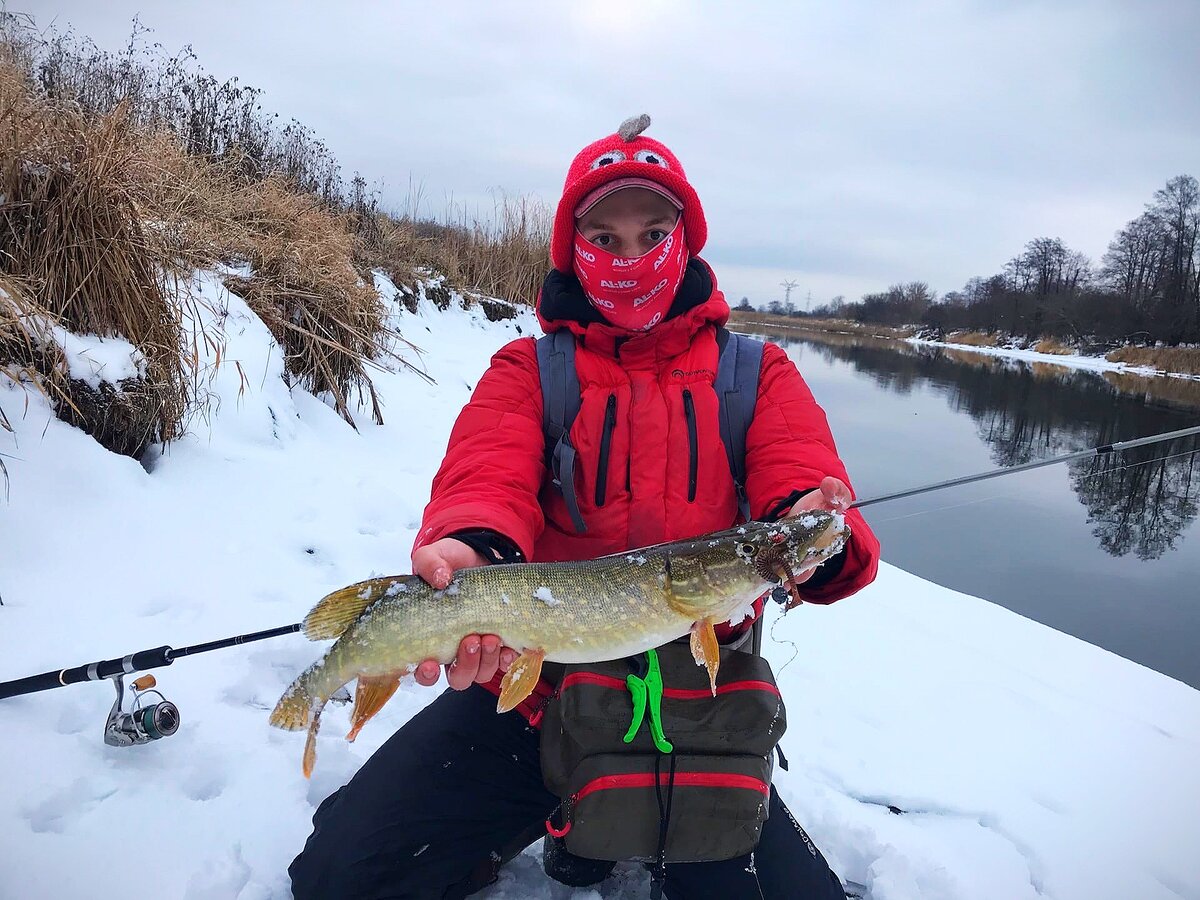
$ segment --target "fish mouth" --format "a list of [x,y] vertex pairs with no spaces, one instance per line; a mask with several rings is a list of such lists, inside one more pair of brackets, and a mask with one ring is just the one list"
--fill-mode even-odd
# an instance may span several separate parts
[[790,564],[783,554],[771,551],[759,554],[755,560],[755,568],[758,575],[765,581],[781,586],[791,585],[794,575]]
[[808,542],[802,555],[788,545],[787,535],[783,533],[772,535],[767,539],[772,543],[756,557],[755,564],[757,572],[765,581],[775,584],[771,592],[772,598],[785,605],[789,609],[804,602],[799,593],[799,586],[796,580],[797,574],[802,575],[841,550],[848,538],[848,530],[840,516],[835,516],[815,539]]

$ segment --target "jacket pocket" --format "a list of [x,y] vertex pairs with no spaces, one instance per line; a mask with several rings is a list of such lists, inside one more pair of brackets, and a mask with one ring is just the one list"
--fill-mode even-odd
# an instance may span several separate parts
[[606,500],[607,477],[612,437],[616,422],[616,410],[617,402],[615,394],[610,394],[607,401],[599,451],[599,456],[596,479],[595,496],[595,505],[599,507],[603,506]]
[[698,441],[696,417],[692,392],[688,389],[683,389],[682,396],[688,435],[689,451],[688,478],[688,502],[694,502],[696,496],[697,486],[698,458]]

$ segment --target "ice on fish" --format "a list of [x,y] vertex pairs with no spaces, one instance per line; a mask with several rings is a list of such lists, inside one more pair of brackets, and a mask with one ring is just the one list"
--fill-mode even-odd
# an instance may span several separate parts
[[534,591],[534,597],[549,606],[552,607],[560,605],[561,601],[553,596],[551,589],[545,586],[541,586]]

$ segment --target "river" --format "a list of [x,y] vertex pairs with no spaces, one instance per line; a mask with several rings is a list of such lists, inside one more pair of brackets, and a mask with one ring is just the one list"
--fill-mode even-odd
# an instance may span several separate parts
[[[1093,460],[1056,465],[871,507],[863,511],[882,541],[884,559],[925,579],[984,598],[1200,689],[1200,441],[1194,436]],[[859,497],[867,498],[909,487],[1200,424],[1200,381],[1087,371],[868,337],[780,330],[756,335],[781,344],[796,363],[825,412]]]

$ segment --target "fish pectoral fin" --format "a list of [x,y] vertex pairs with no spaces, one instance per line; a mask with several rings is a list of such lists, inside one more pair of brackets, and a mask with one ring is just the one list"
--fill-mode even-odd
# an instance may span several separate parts
[[540,678],[545,652],[542,648],[524,650],[511,665],[502,679],[501,690],[497,704],[497,712],[502,713],[512,710],[532,693]]
[[406,669],[379,676],[359,675],[351,718],[352,726],[346,737],[347,741],[353,742],[364,725],[380,711],[397,690],[401,679]]
[[340,637],[352,623],[358,619],[369,605],[383,597],[420,588],[424,583],[417,575],[376,578],[354,584],[325,596],[303,619],[303,629],[305,636],[312,640],[334,639]]
[[716,679],[720,665],[719,646],[716,636],[714,623],[711,617],[706,617],[692,625],[690,640],[690,646],[693,657],[697,664],[706,667],[709,675],[712,695],[716,697]]

